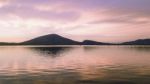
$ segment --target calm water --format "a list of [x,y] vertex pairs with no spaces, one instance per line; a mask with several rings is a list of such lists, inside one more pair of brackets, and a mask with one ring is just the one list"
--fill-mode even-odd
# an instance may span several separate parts
[[62,47],[56,46],[51,47],[37,46],[21,46],[23,47],[19,46],[14,47],[8,46],[2,47],[1,45],[0,50],[0,84],[150,84],[150,47],[142,46],[92,46],[94,47],[86,46],[60,46]]

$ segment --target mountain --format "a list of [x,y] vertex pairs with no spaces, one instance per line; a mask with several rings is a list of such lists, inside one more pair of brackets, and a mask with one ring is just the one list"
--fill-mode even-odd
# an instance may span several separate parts
[[121,45],[150,45],[150,39],[140,39],[138,40],[127,42],[122,43]]
[[17,45],[19,43],[10,43],[4,42],[0,42],[0,45]]
[[106,43],[98,42],[90,40],[86,40],[82,42],[79,42],[66,38],[56,34],[48,34],[50,35],[41,36],[31,40],[23,42],[20,44],[27,45],[109,45],[109,43]]
[[20,44],[25,45],[79,45],[80,43],[81,42],[74,41],[70,39],[66,38],[56,34],[50,34],[48,35],[42,36],[32,39],[28,41],[23,42]]
[[110,43],[106,43],[98,42],[90,40],[85,40],[80,44],[85,45],[110,45]]
[[82,42],[75,41],[61,36],[56,34],[48,34],[50,35],[41,36],[27,41],[19,43],[10,43],[0,42],[0,45],[150,45],[150,39],[141,39],[133,41],[126,42],[118,44],[108,43],[99,42],[90,40],[85,40]]

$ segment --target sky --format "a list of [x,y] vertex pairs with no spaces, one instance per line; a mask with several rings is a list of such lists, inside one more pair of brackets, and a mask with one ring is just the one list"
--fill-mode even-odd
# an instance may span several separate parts
[[40,36],[50,34],[58,34],[71,39],[79,41],[82,41],[86,39],[104,42],[121,42],[139,39],[143,39],[150,38],[150,0],[0,0],[0,42],[20,42],[34,38]]

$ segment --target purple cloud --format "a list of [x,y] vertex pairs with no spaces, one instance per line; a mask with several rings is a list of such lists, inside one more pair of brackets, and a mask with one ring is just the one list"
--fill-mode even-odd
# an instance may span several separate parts
[[[119,36],[116,37],[116,34],[120,35],[120,38],[122,38],[121,36],[137,38],[137,36],[141,36],[138,34],[142,31],[143,36],[138,38],[143,38],[148,37],[148,36],[150,32],[149,28],[150,26],[150,0],[8,0],[4,1],[0,1],[0,16],[1,20],[0,21],[1,27],[0,29],[3,30],[9,28],[10,32],[11,31],[13,30],[18,32],[19,34],[19,29],[18,27],[13,29],[8,27],[6,28],[7,25],[9,21],[6,20],[10,20],[15,22],[13,22],[15,25],[21,25],[27,22],[31,19],[34,19],[35,22],[31,22],[31,23],[26,26],[28,26],[37,24],[36,19],[41,20],[42,24],[37,28],[31,28],[32,31],[36,31],[35,33],[40,35],[41,34],[47,34],[48,32],[45,33],[45,29],[49,30],[50,32],[48,33],[53,33],[72,34],[84,34],[84,36],[88,36],[85,34],[89,34],[93,36],[109,36],[114,39],[117,38],[118,40]],[[16,16],[22,19],[21,20],[21,21],[16,22],[16,18],[10,18],[10,16]],[[129,30],[125,32],[123,32],[119,33],[117,32],[122,30]],[[133,28],[136,30],[131,30],[131,28]],[[3,32],[4,35],[1,36],[6,36]],[[52,23],[55,22],[55,24]],[[49,25],[46,24],[49,23]],[[11,24],[10,27],[12,27]],[[6,35],[8,35],[7,32]],[[141,31],[139,30],[142,29]],[[127,39],[129,38],[124,38]]]

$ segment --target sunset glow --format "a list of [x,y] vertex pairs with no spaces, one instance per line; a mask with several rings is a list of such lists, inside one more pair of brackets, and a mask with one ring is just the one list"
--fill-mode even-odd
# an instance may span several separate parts
[[55,33],[72,39],[74,40],[81,41],[87,39],[105,42],[120,42],[138,39],[141,39],[150,38],[150,0],[0,0],[0,42],[21,42],[38,36]]

